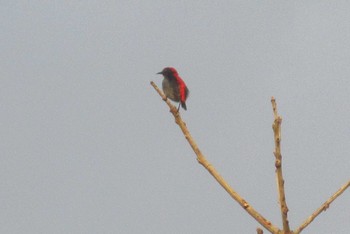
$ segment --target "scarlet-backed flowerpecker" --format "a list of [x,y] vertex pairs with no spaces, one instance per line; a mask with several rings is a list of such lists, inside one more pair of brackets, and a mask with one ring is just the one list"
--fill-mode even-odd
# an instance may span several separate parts
[[161,74],[165,77],[164,78],[162,82],[162,87],[163,91],[167,98],[169,98],[174,101],[177,102],[181,102],[179,103],[178,112],[181,104],[183,109],[187,110],[186,104],[186,100],[189,94],[189,91],[186,85],[179,75],[175,68],[171,67],[166,67],[160,72],[156,74]]

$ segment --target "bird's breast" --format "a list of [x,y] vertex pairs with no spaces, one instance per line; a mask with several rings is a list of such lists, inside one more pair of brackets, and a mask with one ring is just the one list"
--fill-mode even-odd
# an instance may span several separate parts
[[180,101],[180,97],[179,88],[177,83],[175,79],[170,79],[164,78],[163,82],[162,83],[162,88],[165,95],[172,100],[176,102],[178,102]]

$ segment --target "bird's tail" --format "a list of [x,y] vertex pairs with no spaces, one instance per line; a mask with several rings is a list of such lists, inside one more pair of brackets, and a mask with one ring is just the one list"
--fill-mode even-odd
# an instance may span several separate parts
[[187,110],[187,107],[185,102],[181,102],[181,107],[185,110]]

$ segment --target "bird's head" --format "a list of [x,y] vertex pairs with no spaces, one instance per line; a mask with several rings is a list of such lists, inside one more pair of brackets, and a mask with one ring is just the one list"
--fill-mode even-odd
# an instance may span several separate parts
[[175,68],[171,67],[167,67],[165,68],[160,72],[156,73],[158,74],[162,74],[165,77],[171,77],[177,75],[178,75],[178,74]]

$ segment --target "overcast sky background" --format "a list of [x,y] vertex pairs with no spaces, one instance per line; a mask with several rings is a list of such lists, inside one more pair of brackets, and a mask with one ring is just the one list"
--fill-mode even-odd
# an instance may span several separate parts
[[[1,152],[0,175],[0,233],[254,233],[259,224],[252,218],[222,189],[205,169],[197,163],[195,156],[169,112],[168,108],[149,84],[152,79],[160,86],[162,77],[154,75],[167,66],[175,66],[191,91],[187,104],[188,111],[180,110],[184,120],[203,153],[235,190],[271,222],[281,227],[274,168],[271,96],[276,96],[279,112],[282,117],[282,149],[286,194],[288,204],[290,225],[294,230],[299,225],[349,179],[350,165],[350,1],[99,1],[87,0],[83,1],[0,1],[0,62],[0,99]],[[322,214],[302,233],[350,233],[350,192],[346,191]]]

